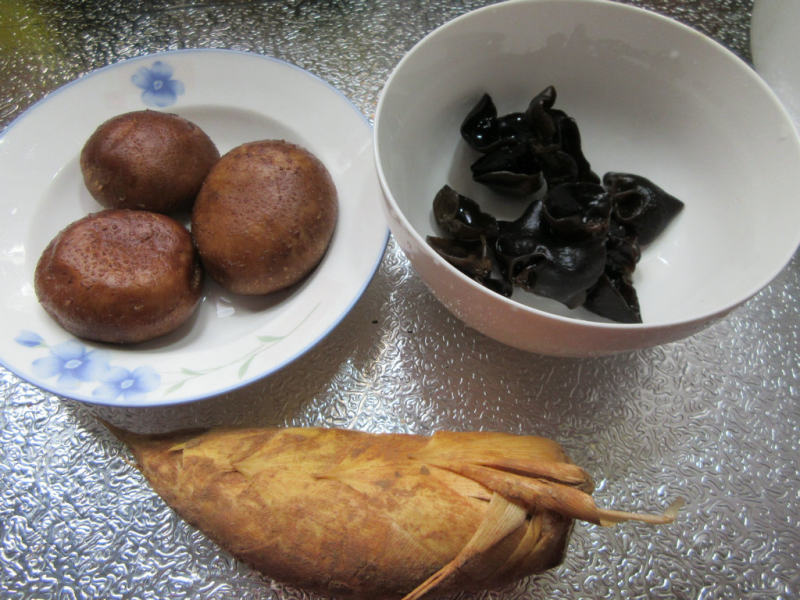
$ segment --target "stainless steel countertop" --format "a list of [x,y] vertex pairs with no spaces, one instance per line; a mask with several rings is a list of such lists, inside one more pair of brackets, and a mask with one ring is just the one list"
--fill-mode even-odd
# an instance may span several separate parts
[[[662,527],[628,524],[610,529],[577,523],[564,565],[505,589],[458,598],[794,598],[800,595],[800,367],[798,363],[800,267],[797,256],[769,287],[713,327],[684,341],[633,353],[598,359],[559,359],[532,355],[505,347],[463,326],[434,299],[391,239],[382,264],[361,300],[339,326],[307,355],[270,377],[232,393],[193,404],[159,409],[99,409],[47,394],[0,368],[0,586],[2,598],[133,598],[298,599],[312,596],[257,575],[173,514],[130,463],[127,451],[95,420],[97,415],[136,429],[158,430],[210,424],[323,425],[382,431],[430,432],[437,429],[495,429],[553,437],[595,478],[597,503],[632,510],[656,510],[680,495],[689,501],[675,525]],[[296,64],[333,84],[371,119],[384,81],[404,52],[433,28],[488,1],[404,2],[329,0],[286,2],[33,1],[0,5],[0,126],[5,126],[45,94],[95,68],[150,52],[189,47],[229,48],[271,55]],[[705,32],[749,62],[750,0],[651,0],[629,2],[673,17]]]

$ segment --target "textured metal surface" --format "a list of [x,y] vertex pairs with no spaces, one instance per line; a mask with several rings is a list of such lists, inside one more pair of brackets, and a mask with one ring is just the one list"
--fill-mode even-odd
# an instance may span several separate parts
[[[463,327],[431,296],[392,241],[378,273],[353,311],[318,347],[283,371],[237,392],[192,405],[159,409],[102,411],[45,394],[0,369],[0,588],[3,598],[124,598],[307,599],[307,593],[269,582],[223,552],[164,505],[129,462],[127,453],[94,418],[96,414],[137,430],[162,430],[179,426],[242,423],[343,426],[368,430],[429,432],[437,428],[492,429],[547,435],[560,441],[575,460],[595,476],[598,502],[632,510],[654,510],[680,495],[689,501],[675,526],[654,528],[630,523],[614,529],[578,524],[564,565],[507,589],[459,598],[796,598],[800,592],[800,408],[800,368],[798,364],[800,265],[797,257],[769,287],[721,323],[683,342],[621,356],[581,360],[538,357],[509,349]],[[0,125],[5,125],[47,92],[97,67],[149,52],[182,47],[225,47],[270,54],[294,63],[332,82],[371,117],[384,79],[408,47],[434,27],[485,2],[382,2],[328,1],[249,3],[217,2],[56,2],[0,3]],[[670,15],[707,33],[749,60],[749,2],[744,0],[653,0],[632,3]]]

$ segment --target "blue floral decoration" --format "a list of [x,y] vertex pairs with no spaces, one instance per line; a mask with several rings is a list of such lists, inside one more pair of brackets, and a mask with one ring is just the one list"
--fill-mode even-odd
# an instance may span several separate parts
[[154,62],[150,68],[144,67],[139,68],[130,79],[135,85],[143,90],[141,96],[144,103],[149,106],[162,107],[170,106],[176,102],[177,96],[183,94],[185,89],[182,82],[172,78],[173,68],[168,64],[160,60]]
[[73,340],[69,340],[50,348],[50,356],[35,359],[32,363],[33,372],[36,376],[43,379],[57,377],[59,386],[65,389],[74,389],[84,382],[94,381],[104,373],[108,367],[107,359],[103,353],[89,350],[81,344]]
[[56,377],[59,389],[73,390],[83,385],[99,384],[92,390],[91,397],[111,403],[121,396],[127,401],[141,400],[150,392],[158,388],[161,383],[161,376],[150,366],[140,366],[132,371],[123,367],[111,365],[105,352],[89,349],[76,340],[69,340],[50,347],[38,333],[23,329],[14,340],[21,345],[31,348],[41,347],[49,349],[49,355],[34,359],[31,364],[33,372],[39,379],[50,379]]
[[31,347],[35,347],[45,345],[42,337],[38,334],[27,330],[23,330],[15,339],[16,342],[24,346]]
[[119,396],[123,396],[126,401],[134,401],[142,399],[147,393],[157,388],[160,383],[160,375],[150,367],[144,366],[130,371],[122,367],[111,367],[105,374],[100,377],[102,384],[92,392],[92,397],[108,402],[116,400]]

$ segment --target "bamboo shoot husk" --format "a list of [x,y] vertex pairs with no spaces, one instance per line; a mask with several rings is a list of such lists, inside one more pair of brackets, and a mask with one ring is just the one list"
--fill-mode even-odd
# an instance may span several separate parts
[[586,471],[571,463],[557,443],[540,437],[485,432],[439,433],[429,437],[403,434],[373,434],[341,429],[306,428],[224,429],[156,436],[136,435],[111,428],[130,447],[144,476],[171,507],[227,550],[271,578],[299,587],[347,598],[416,600],[454,591],[497,587],[556,566],[562,561],[574,518],[605,525],[627,520],[669,524],[675,517],[675,506],[662,515],[642,515],[597,508],[590,496],[594,485]]

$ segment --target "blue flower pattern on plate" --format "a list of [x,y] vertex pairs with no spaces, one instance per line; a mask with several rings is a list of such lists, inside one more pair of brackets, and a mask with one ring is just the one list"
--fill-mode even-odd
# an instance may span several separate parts
[[123,367],[111,365],[105,352],[90,349],[76,340],[69,340],[50,347],[39,334],[28,330],[22,330],[15,339],[17,343],[30,348],[41,347],[49,349],[49,355],[34,359],[31,364],[33,372],[37,378],[46,379],[56,377],[59,388],[65,390],[74,390],[84,384],[100,384],[92,390],[92,397],[102,401],[112,402],[121,396],[126,400],[131,401],[141,400],[150,392],[158,388],[161,383],[161,376],[150,366],[139,366],[132,371]]
[[172,78],[173,68],[168,64],[160,60],[154,62],[150,68],[144,67],[139,68],[130,79],[135,85],[143,90],[141,96],[144,103],[149,106],[162,107],[170,106],[176,102],[177,96],[184,93],[184,86],[182,82]]
[[116,400],[119,396],[123,396],[126,401],[136,401],[141,399],[149,392],[157,388],[160,383],[160,376],[150,366],[137,367],[132,371],[122,367],[111,367],[100,378],[102,385],[92,391],[92,397],[108,402]]
[[44,341],[42,337],[38,334],[27,330],[23,330],[15,339],[16,342],[24,346],[31,347],[35,347],[39,346],[44,345]]
[[89,350],[78,342],[70,340],[50,348],[50,355],[32,361],[33,370],[36,376],[45,379],[58,376],[58,384],[65,389],[74,389],[84,382],[90,382],[96,380],[107,368],[107,360],[103,353]]

